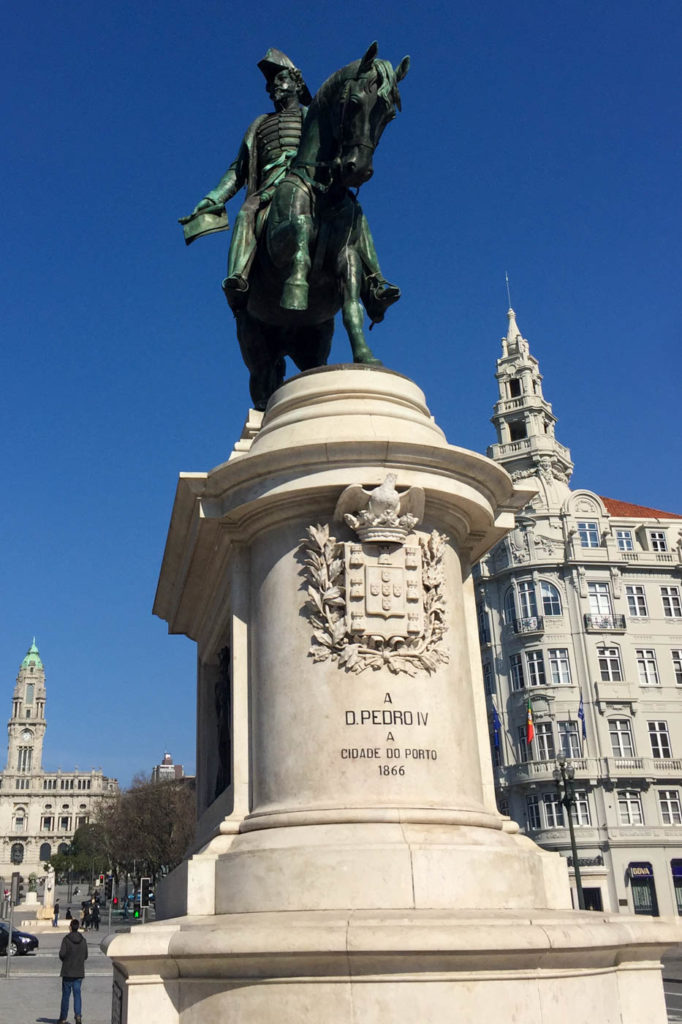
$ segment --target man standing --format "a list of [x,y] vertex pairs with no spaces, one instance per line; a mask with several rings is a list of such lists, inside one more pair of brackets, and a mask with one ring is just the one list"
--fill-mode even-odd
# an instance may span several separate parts
[[70,930],[62,941],[59,952],[59,956],[61,961],[62,995],[59,1019],[59,1024],[67,1024],[67,1020],[70,998],[73,992],[74,1011],[76,1024],[81,1024],[81,984],[85,973],[84,965],[88,955],[87,943],[83,935],[78,933],[79,923],[75,917],[70,923]]
[[274,113],[262,115],[248,129],[236,158],[217,185],[196,205],[191,217],[207,208],[223,205],[246,184],[247,197],[236,219],[228,257],[228,275],[222,287],[233,310],[245,305],[249,271],[268,206],[276,187],[286,174],[299,145],[304,112],[302,108],[310,104],[311,96],[300,72],[286,55],[272,47],[258,64],[266,79],[268,93],[275,107]]
[[53,910],[53,919],[52,924],[54,928],[58,927],[59,916],[60,910],[59,900],[57,900],[54,905]]

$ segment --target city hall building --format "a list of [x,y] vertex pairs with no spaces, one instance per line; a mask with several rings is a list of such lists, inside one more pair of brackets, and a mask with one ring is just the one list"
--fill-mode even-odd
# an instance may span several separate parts
[[477,570],[478,620],[498,804],[536,842],[567,857],[573,886],[575,882],[566,807],[560,801],[554,773],[561,755],[575,767],[573,817],[579,868],[587,908],[651,914],[682,914],[682,516],[569,487],[573,467],[569,449],[556,439],[553,409],[544,397],[539,367],[509,310],[508,330],[497,365],[499,396],[492,418],[498,437],[487,453],[516,479],[536,483],[537,495],[517,518],[515,529],[484,558]]
[[43,747],[46,729],[45,707],[46,703],[45,671],[34,639],[20,667],[14,690],[8,729],[8,751],[6,767],[0,774],[0,878],[6,881],[18,870],[26,879],[31,872],[44,875],[44,862],[55,853],[66,851],[78,827],[91,821],[102,799],[118,792],[117,780],[104,777],[101,770],[81,771],[45,771],[42,766]]

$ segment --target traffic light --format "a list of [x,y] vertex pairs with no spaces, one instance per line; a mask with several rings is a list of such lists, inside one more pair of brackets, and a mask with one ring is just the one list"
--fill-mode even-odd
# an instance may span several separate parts
[[107,900],[112,899],[113,889],[113,876],[109,875],[106,879],[105,886],[105,896]]
[[140,907],[148,907],[150,902],[149,897],[151,878],[140,878]]
[[11,881],[11,900],[12,904],[16,905],[18,901],[19,890],[20,872],[12,872]]
[[133,914],[134,919],[139,919],[141,913],[140,906],[136,904],[135,903]]
[[19,875],[18,879],[16,903],[20,903],[24,898],[25,893],[24,886],[25,880],[23,876]]
[[100,874],[99,877],[99,882],[100,886],[104,881],[104,877],[105,878],[104,874]]
[[118,904],[119,901],[117,896],[114,896],[113,899],[113,906],[117,908]]

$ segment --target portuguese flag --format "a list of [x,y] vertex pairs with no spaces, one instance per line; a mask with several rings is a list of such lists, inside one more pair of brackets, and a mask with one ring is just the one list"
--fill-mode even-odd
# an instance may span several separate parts
[[528,746],[531,744],[535,734],[533,719],[532,706],[530,697],[529,696],[527,707],[526,741]]

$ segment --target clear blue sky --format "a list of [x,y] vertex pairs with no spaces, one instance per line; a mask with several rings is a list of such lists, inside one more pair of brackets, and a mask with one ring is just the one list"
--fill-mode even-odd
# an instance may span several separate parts
[[[231,3],[203,0],[44,3],[27,0],[3,12],[3,391],[4,491],[1,510],[0,716],[8,715],[17,668],[35,633],[46,666],[48,689],[46,767],[99,766],[126,784],[138,769],[149,771],[166,750],[194,769],[194,644],[171,636],[151,610],[178,471],[205,471],[226,459],[248,410],[247,380],[220,287],[228,238],[217,234],[186,249],[177,222],[222,175],[251,119],[270,108],[256,62],[272,44],[299,63],[313,92],[332,71],[360,56],[374,38],[394,65],[408,52],[413,66],[402,85],[403,111],[383,136],[372,181],[360,192],[387,277],[401,285],[404,297],[370,337],[384,364],[417,380],[451,442],[482,451],[495,439],[489,419],[497,393],[494,372],[506,323],[506,270],[519,325],[540,362],[562,442],[570,446],[576,466],[573,482],[609,496],[681,513],[679,398],[680,186],[681,6],[672,0],[468,2]],[[330,361],[347,361],[348,343],[339,329]]]

